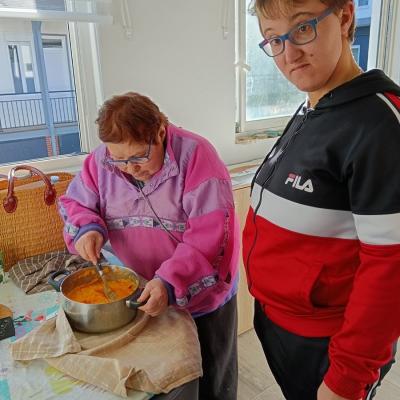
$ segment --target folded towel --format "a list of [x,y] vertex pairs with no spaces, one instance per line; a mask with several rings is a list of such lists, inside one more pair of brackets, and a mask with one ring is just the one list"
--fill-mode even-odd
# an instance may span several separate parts
[[9,276],[14,282],[18,286],[27,294],[31,294],[53,289],[47,282],[51,274],[57,271],[65,269],[72,272],[91,264],[79,256],[69,254],[67,250],[60,250],[30,257],[16,263],[9,271]]
[[16,360],[30,360],[43,358],[52,366],[66,374],[83,381],[113,392],[126,398],[128,388],[153,393],[167,393],[171,390],[195,379],[202,375],[201,356],[196,327],[189,313],[169,307],[162,315],[153,318],[139,311],[134,321],[117,330],[101,334],[90,334],[73,331],[63,310],[59,310],[57,317],[43,323],[37,328],[11,345],[11,355]]

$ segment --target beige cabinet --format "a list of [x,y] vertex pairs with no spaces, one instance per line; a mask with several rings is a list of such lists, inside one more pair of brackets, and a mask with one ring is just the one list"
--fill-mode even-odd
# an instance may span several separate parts
[[[254,301],[253,297],[249,294],[247,285],[246,274],[244,267],[242,255],[242,245],[240,251],[240,277],[238,291],[238,334],[245,332],[253,327],[253,319]],[[234,198],[236,210],[239,217],[241,232],[242,234],[250,202],[250,186],[234,189]]]

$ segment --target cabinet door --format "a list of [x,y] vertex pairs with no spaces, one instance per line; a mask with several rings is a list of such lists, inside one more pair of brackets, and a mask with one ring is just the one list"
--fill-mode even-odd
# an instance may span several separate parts
[[[247,285],[246,273],[244,267],[242,257],[242,245],[240,248],[240,269],[239,271],[240,275],[238,293],[238,334],[240,334],[252,328],[253,328],[254,299],[249,293]],[[234,190],[234,198],[236,210],[240,222],[241,234],[243,230],[250,202],[250,187],[245,187],[243,188]]]

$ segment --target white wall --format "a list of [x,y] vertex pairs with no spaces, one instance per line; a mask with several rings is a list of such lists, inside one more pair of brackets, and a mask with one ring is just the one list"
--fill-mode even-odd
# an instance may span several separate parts
[[230,0],[229,21],[229,36],[223,40],[221,25],[223,0],[128,0],[133,28],[133,38],[126,39],[117,16],[114,26],[99,26],[99,36],[102,77],[105,98],[131,90],[147,95],[153,99],[173,123],[198,133],[207,138],[214,144],[224,161],[228,164],[236,163],[263,157],[273,141],[268,140],[250,144],[235,144],[235,68],[234,1]]

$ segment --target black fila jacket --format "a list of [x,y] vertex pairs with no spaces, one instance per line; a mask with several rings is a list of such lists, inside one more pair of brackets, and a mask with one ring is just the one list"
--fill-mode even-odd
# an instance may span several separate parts
[[392,345],[400,333],[400,88],[379,70],[371,70],[338,87],[323,97],[313,110],[299,111],[289,123],[284,133],[263,163],[253,181],[251,203],[243,235],[243,254],[250,292],[260,302],[269,318],[288,331],[307,337],[331,336],[329,352],[330,366],[325,376],[325,382],[335,393],[350,399],[361,399],[366,387],[376,381],[380,367],[387,363],[392,355]]

